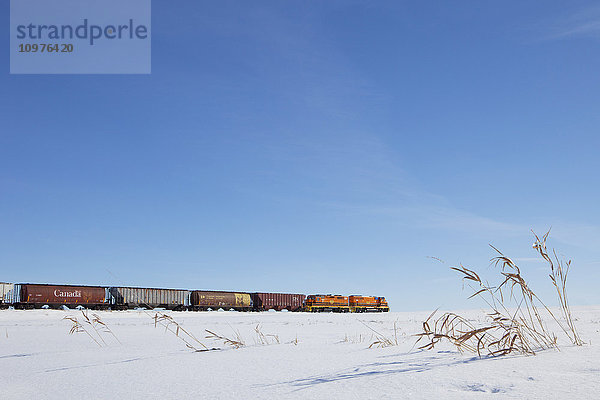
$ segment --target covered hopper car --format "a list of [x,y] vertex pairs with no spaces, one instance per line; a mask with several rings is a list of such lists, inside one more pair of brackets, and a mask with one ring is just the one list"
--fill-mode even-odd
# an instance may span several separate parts
[[301,311],[303,307],[305,298],[304,294],[271,293],[270,293],[253,293],[251,294],[253,305],[253,311],[263,311],[274,310],[279,311],[283,310],[294,311]]
[[108,308],[107,288],[94,286],[51,285],[41,284],[15,284],[9,296],[9,301],[15,308],[40,308],[44,306],[55,307],[64,306],[80,306],[97,309]]
[[111,308],[120,309],[124,309],[141,307],[150,308],[163,308],[175,310],[183,310],[187,308],[189,304],[189,291],[185,290],[171,289],[143,288],[129,287],[109,287]]
[[4,308],[8,307],[10,293],[11,293],[14,286],[13,284],[9,283],[0,282],[0,308]]
[[190,292],[190,309],[196,311],[212,309],[215,310],[221,308],[225,310],[233,309],[239,311],[250,311],[252,308],[252,302],[250,294],[246,293],[227,292],[215,291],[206,291],[196,290]]

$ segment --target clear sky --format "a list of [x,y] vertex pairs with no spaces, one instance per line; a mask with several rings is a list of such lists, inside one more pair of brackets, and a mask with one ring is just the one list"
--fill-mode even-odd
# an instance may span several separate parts
[[[536,289],[552,296],[545,266],[534,259],[530,228],[542,233],[552,225],[551,244],[572,260],[570,299],[577,304],[600,304],[600,184],[600,8],[594,2],[530,1],[392,2],[350,1],[176,1],[152,1],[152,75],[9,75],[9,35],[2,35],[0,94],[0,281],[130,285],[234,290],[385,295],[395,311],[479,305],[466,302],[460,279],[447,267],[461,263],[489,274],[490,242],[517,260]],[[8,33],[9,1],[0,2],[3,31]]]

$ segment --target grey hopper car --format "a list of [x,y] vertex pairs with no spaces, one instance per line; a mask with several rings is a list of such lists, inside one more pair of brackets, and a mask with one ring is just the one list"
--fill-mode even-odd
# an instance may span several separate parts
[[124,309],[141,307],[150,308],[163,308],[175,310],[183,310],[187,308],[189,304],[189,291],[185,290],[173,289],[144,288],[126,287],[112,287],[109,289],[111,300],[112,308],[117,309]]

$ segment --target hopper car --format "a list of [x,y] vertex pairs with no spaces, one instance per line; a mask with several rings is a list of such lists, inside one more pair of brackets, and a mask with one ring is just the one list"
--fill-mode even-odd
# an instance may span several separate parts
[[253,305],[253,311],[266,311],[271,310],[280,311],[284,310],[293,311],[302,311],[306,295],[302,294],[270,293],[253,293],[251,294]]
[[188,308],[189,304],[189,290],[169,289],[146,288],[132,287],[110,287],[108,290],[110,297],[111,308],[118,309],[127,309],[144,307],[149,309],[158,308],[163,308],[173,310],[184,310]]
[[12,290],[14,285],[10,283],[8,283],[0,282],[0,308],[7,308],[9,304],[9,299],[8,297]]
[[196,290],[190,292],[190,309],[194,311],[201,311],[211,309],[217,309],[221,308],[225,310],[232,309],[238,311],[252,311],[252,300],[250,294],[246,293],[211,291],[206,291]]
[[97,309],[105,309],[109,306],[107,298],[107,288],[96,286],[51,285],[47,284],[14,284],[8,296],[8,302],[16,308],[31,309],[46,306],[52,307],[69,306],[73,307],[82,306],[86,308]]

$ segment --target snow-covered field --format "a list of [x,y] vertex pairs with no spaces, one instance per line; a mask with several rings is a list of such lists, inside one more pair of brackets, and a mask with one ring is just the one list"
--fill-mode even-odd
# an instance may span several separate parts
[[[582,338],[588,343],[582,347],[573,347],[560,335],[561,351],[544,351],[535,356],[515,356],[480,359],[470,354],[460,354],[448,345],[428,352],[415,349],[413,334],[418,332],[427,312],[396,312],[384,314],[310,314],[304,313],[168,312],[178,323],[208,346],[222,348],[218,351],[192,352],[178,337],[162,328],[155,328],[152,311],[97,312],[99,316],[112,330],[120,343],[108,334],[100,333],[106,342],[101,348],[85,333],[68,334],[72,324],[62,317],[75,316],[82,322],[81,311],[71,310],[0,311],[0,398],[31,399],[155,399],[342,399],[471,398],[496,397],[538,399],[558,398],[585,399],[600,398],[600,306],[573,308]],[[397,347],[368,348],[375,339],[372,329],[394,339],[393,322],[397,321]],[[237,333],[246,346],[235,349],[217,340],[206,339],[205,328],[232,339]],[[469,311],[465,314],[476,320],[483,318],[481,311]],[[261,338],[255,329],[256,325],[265,336]]]

